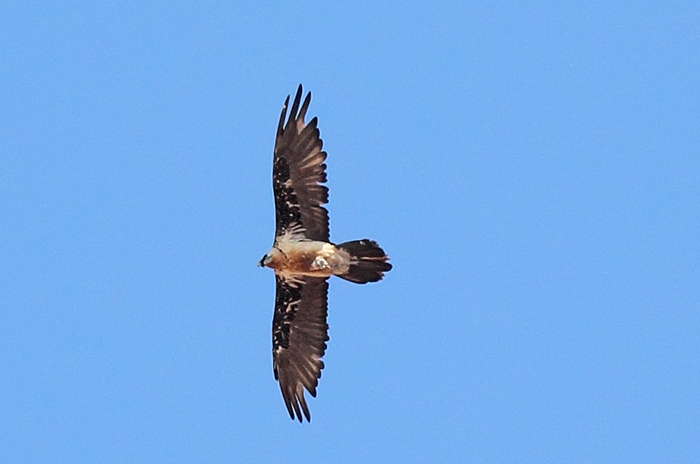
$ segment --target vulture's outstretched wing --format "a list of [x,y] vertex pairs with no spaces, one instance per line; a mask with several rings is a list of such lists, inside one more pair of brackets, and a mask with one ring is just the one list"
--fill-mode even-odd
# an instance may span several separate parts
[[327,278],[319,278],[304,276],[294,276],[287,279],[276,275],[276,297],[273,324],[273,366],[275,378],[279,383],[283,397],[291,418],[303,422],[302,413],[310,422],[310,413],[304,397],[304,387],[314,397],[324,364],[321,359],[325,352],[328,340],[327,309],[327,295],[328,287]]
[[276,212],[276,238],[298,225],[303,227],[305,238],[312,240],[329,241],[328,211],[322,206],[328,201],[328,188],[322,184],[327,181],[325,160],[327,155],[322,149],[322,143],[315,116],[307,125],[304,120],[311,98],[310,91],[300,106],[302,90],[301,84],[298,89],[287,120],[288,96],[282,110],[277,131],[273,165],[273,184]]

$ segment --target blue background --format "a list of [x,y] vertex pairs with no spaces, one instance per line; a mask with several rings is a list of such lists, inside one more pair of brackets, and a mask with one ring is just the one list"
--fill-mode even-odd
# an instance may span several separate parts
[[[699,462],[700,454],[700,7],[697,2],[356,2],[332,6],[326,2],[262,2],[4,2],[0,10],[0,457],[2,463],[340,462],[609,463]],[[310,401],[312,424],[291,422],[272,374],[270,330],[274,295],[273,273],[254,266],[273,242],[274,218],[270,176],[274,132],[283,100],[300,82],[314,93],[309,115],[318,115],[328,157],[332,240],[374,238],[389,252],[395,267],[381,284],[358,286],[333,278],[329,299],[330,341],[318,397]]]

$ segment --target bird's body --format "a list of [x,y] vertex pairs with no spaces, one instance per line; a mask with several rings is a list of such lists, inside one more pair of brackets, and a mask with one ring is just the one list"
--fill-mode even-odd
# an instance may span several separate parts
[[264,265],[271,268],[280,276],[288,276],[301,275],[315,277],[329,277],[335,274],[343,275],[347,273],[350,267],[351,257],[349,253],[328,242],[316,241],[295,241],[283,235],[267,255],[268,260]]
[[388,257],[375,241],[365,239],[336,244],[329,241],[328,212],[323,206],[328,201],[328,188],[322,184],[326,182],[325,161],[327,154],[323,151],[316,117],[307,123],[303,121],[310,102],[310,92],[301,104],[302,88],[300,84],[287,120],[286,116],[289,97],[285,101],[278,126],[273,161],[273,185],[276,215],[276,232],[273,246],[258,264],[275,270],[277,288],[273,321],[273,369],[290,416],[301,421],[303,416],[310,421],[310,413],[304,397],[305,388],[313,397],[324,365],[322,360],[328,339],[327,310],[328,277],[334,275],[355,283],[377,282],[393,267],[388,262]]

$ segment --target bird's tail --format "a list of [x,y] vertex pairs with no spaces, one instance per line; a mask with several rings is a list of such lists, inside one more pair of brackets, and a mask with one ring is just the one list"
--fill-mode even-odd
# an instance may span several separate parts
[[336,246],[350,255],[350,266],[348,272],[338,276],[344,279],[355,283],[364,284],[370,282],[376,282],[380,280],[384,277],[384,273],[392,269],[392,265],[387,262],[389,258],[378,244],[372,240],[364,239],[342,243]]

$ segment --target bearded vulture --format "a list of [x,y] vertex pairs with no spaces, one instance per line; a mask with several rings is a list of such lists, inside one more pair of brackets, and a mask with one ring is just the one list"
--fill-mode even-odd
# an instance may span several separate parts
[[257,264],[274,270],[276,281],[276,296],[272,328],[273,366],[274,377],[279,383],[284,401],[291,418],[310,421],[310,412],[304,396],[304,388],[314,397],[324,364],[322,360],[328,342],[327,305],[328,279],[332,274],[351,282],[362,284],[381,280],[386,272],[392,269],[389,258],[375,241],[365,239],[336,244],[329,242],[329,214],[323,205],[328,202],[328,189],[324,184],[327,180],[325,160],[328,154],[323,150],[316,116],[308,122],[304,121],[311,99],[310,91],[301,103],[302,87],[300,84],[287,119],[289,96],[285,100],[277,129],[273,160],[273,188],[276,216],[276,231],[272,248]]

